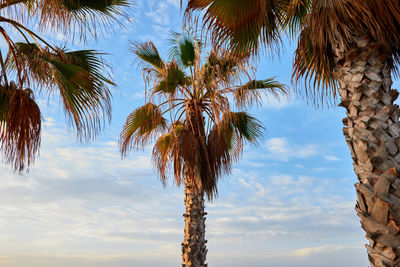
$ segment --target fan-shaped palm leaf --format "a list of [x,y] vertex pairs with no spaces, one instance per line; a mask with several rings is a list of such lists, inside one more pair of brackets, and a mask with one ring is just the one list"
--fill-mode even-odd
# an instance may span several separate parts
[[165,68],[165,64],[163,60],[162,60],[156,47],[153,42],[149,41],[151,42],[139,43],[131,43],[132,45],[131,50],[136,56],[136,57],[139,61],[138,60],[139,66],[140,66],[144,68],[154,68],[160,72],[162,72]]
[[190,79],[186,76],[185,72],[181,70],[178,64],[174,61],[173,61],[167,65],[165,72],[165,74],[156,84],[154,91],[156,93],[162,92],[163,93],[169,93],[173,94],[175,93],[178,86],[182,86],[190,84]]
[[171,47],[169,51],[170,57],[185,67],[192,66],[194,63],[196,55],[196,51],[195,44],[198,44],[200,51],[202,45],[198,40],[194,41],[195,36],[192,36],[191,32],[179,33],[175,32],[171,32]]
[[120,140],[120,144],[121,150],[123,155],[126,155],[127,151],[134,147],[143,146],[149,143],[153,138],[161,133],[165,130],[166,126],[166,119],[162,117],[161,111],[158,106],[151,103],[148,103],[143,106],[136,109],[128,116],[123,129],[121,133]]
[[[65,110],[74,123],[79,134],[87,138],[93,137],[101,127],[101,123],[106,119],[110,119],[111,108],[110,101],[111,94],[106,85],[113,85],[112,81],[108,78],[103,76],[101,68],[104,67],[104,61],[99,57],[102,55],[92,50],[68,51],[58,48],[56,52],[51,52],[47,49],[38,47],[36,44],[26,43],[16,43],[16,49],[21,60],[26,67],[25,72],[31,81],[51,89],[55,86],[58,88],[64,105]],[[10,60],[9,65],[15,68],[15,61]]]
[[235,100],[238,107],[246,107],[250,106],[254,104],[261,104],[262,96],[265,95],[267,96],[271,94],[275,97],[278,97],[283,94],[284,95],[288,94],[288,91],[285,85],[274,80],[274,78],[270,78],[263,80],[254,80],[250,81],[244,85],[233,89],[234,95]]
[[185,12],[186,16],[190,18],[193,12],[202,11],[204,26],[211,31],[213,41],[217,44],[221,44],[226,43],[238,53],[247,52],[257,53],[260,44],[267,45],[267,49],[276,50],[281,42],[282,29],[289,28],[292,32],[299,27],[299,24],[303,22],[309,8],[311,0],[284,0],[280,1],[274,0],[256,0],[252,1],[240,0],[209,0],[205,1],[199,0],[189,0]]

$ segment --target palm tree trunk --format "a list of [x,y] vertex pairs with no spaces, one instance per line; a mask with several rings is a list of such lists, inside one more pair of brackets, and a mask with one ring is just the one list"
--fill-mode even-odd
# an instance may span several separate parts
[[187,173],[185,180],[185,200],[186,212],[184,215],[185,221],[184,240],[182,244],[182,267],[208,267],[205,263],[207,253],[205,235],[205,217],[206,213],[204,211],[205,206],[204,203],[204,193],[194,189],[193,187],[193,183],[190,182],[190,178]]
[[359,181],[355,185],[357,193],[357,203],[355,208],[361,220],[361,224],[366,233],[366,237],[369,242],[366,246],[371,267],[382,266],[400,266],[400,179],[399,175],[400,167],[400,122],[398,121],[400,113],[399,106],[394,103],[399,94],[397,90],[391,89],[392,82],[391,75],[391,60],[380,46],[367,38],[356,38],[352,45],[345,45],[334,48],[336,64],[335,71],[335,77],[339,83],[341,100],[340,106],[347,108],[347,117],[343,119],[344,127],[343,132],[351,152],[354,169]]

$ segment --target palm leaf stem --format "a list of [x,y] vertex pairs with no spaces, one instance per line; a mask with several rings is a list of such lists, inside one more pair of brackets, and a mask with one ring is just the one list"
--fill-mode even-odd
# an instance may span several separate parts
[[216,123],[215,119],[214,121],[214,116],[212,116],[212,112],[206,107],[205,106],[204,111],[208,116],[210,120],[211,118],[211,120],[215,125]]
[[170,99],[158,105],[160,107],[163,105],[170,103],[173,101],[187,101],[184,99],[178,99],[174,98],[176,99]]
[[[180,120],[182,117],[184,113],[185,115],[186,109],[184,108],[180,115],[176,121],[180,121]],[[182,106],[184,107],[186,106]]]
[[175,104],[166,110],[161,113],[161,115],[163,115],[179,105],[181,105],[185,102],[183,101],[178,102],[177,104]]
[[21,75],[22,70],[18,60],[17,56],[15,52],[15,45],[9,37],[5,31],[1,26],[0,28],[0,32],[3,36],[5,40],[9,47],[9,49],[11,52],[14,58],[18,74],[19,85],[22,86],[23,83]]
[[7,1],[4,3],[0,4],[0,9],[14,5],[20,3],[24,2],[26,0],[16,0],[14,1]]
[[[174,121],[179,121],[180,118],[180,116],[178,120],[176,120],[176,117],[178,113],[179,113],[181,109],[185,108],[185,105],[183,105],[179,108],[178,109],[175,113],[174,117]],[[185,111],[184,109],[183,112]]]
[[0,17],[0,22],[3,21],[11,24],[14,26],[16,26],[21,28],[27,32],[32,38],[38,46],[40,49],[40,47],[34,37],[35,37],[45,44],[47,46],[53,50],[53,51],[57,51],[55,48],[38,35],[26,27],[19,23],[13,20],[5,18],[1,16]]

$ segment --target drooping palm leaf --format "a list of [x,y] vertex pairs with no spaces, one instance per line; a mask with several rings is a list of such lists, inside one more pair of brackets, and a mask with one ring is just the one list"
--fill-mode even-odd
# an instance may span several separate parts
[[212,40],[218,44],[228,41],[232,47],[239,51],[254,51],[258,48],[259,40],[264,43],[274,46],[280,39],[279,25],[281,24],[280,17],[280,10],[279,1],[271,0],[259,0],[255,1],[237,0],[221,0],[207,1],[189,0],[185,13],[187,14],[197,10],[205,10],[203,19],[206,27],[212,31]]
[[[52,52],[45,48],[39,48],[36,44],[26,43],[16,43],[18,54],[26,67],[25,71],[27,76],[38,85],[49,89],[58,88],[66,112],[73,122],[77,130],[80,137],[90,138],[96,135],[103,122],[110,119],[111,109],[111,94],[108,86],[114,84],[111,80],[103,75],[105,63],[102,59],[100,54],[92,50],[68,51],[64,49],[57,49],[57,52]],[[11,67],[15,67],[15,61],[11,60],[9,63]]]
[[7,115],[5,120],[0,120],[0,138],[1,148],[6,163],[12,164],[15,170],[22,172],[25,168],[33,163],[39,147],[40,145],[41,121],[41,115],[40,110],[33,98],[33,92],[29,89],[22,90],[16,88],[15,84],[11,83],[12,88],[8,89],[12,92],[9,99]]
[[304,21],[306,16],[310,8],[311,0],[255,0],[251,1],[243,0],[189,0],[185,12],[186,17],[191,18],[197,11],[202,17],[204,25],[211,33],[212,39],[217,45],[226,44],[237,53],[247,52],[256,53],[263,47],[273,51],[278,50],[286,28],[293,37]]
[[230,173],[232,166],[239,158],[243,150],[244,141],[254,145],[261,141],[264,128],[258,120],[245,112],[229,112],[223,116],[222,120],[217,125],[216,123],[210,132],[207,139],[207,144],[212,173],[212,175],[217,180],[224,173]]
[[265,80],[254,80],[250,81],[244,85],[238,87],[233,90],[236,103],[237,107],[246,107],[250,106],[254,104],[262,104],[262,95],[267,95],[265,96],[271,95],[278,98],[281,94],[286,95],[289,93],[285,85],[276,81],[274,78],[265,79]]
[[166,183],[168,166],[173,162],[173,169],[175,177],[175,181],[178,186],[181,184],[183,173],[182,154],[180,150],[182,146],[181,138],[183,135],[185,128],[181,121],[177,121],[171,124],[169,128],[167,133],[161,136],[156,142],[153,148],[152,159],[155,166],[160,175],[161,180],[165,186]]
[[46,26],[67,32],[73,32],[76,28],[88,31],[94,34],[96,33],[96,25],[98,21],[107,24],[109,20],[116,20],[116,16],[125,15],[121,8],[130,6],[130,2],[125,0],[38,0],[32,0],[28,2],[30,12],[40,17],[40,24],[42,29],[46,30]]
[[160,72],[162,72],[165,68],[165,64],[160,55],[156,47],[153,42],[149,41],[151,42],[138,43],[140,42],[132,43],[131,51],[137,56],[136,60],[140,60],[138,62],[139,66],[146,68],[154,68]]
[[174,140],[176,140],[172,134],[170,133],[165,133],[167,134],[162,135],[156,142],[153,148],[152,157],[152,159],[156,167],[156,168],[160,174],[161,180],[165,185],[166,182],[166,175],[167,165],[170,159],[172,150],[174,145]]
[[164,131],[167,125],[166,119],[162,117],[161,110],[154,103],[148,103],[143,106],[136,109],[128,116],[121,133],[120,140],[120,145],[123,157],[125,156],[128,150],[132,149],[134,147],[144,146],[153,140],[152,139]]

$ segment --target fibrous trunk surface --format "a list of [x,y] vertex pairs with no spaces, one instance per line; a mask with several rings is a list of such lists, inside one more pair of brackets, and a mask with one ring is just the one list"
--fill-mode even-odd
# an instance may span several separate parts
[[190,184],[188,177],[185,177],[185,200],[186,212],[184,215],[185,221],[184,240],[182,244],[182,267],[207,267],[206,260],[207,249],[205,243],[207,242],[205,239],[205,217],[206,213],[204,211],[204,193],[194,190],[192,182]]
[[356,210],[369,243],[366,245],[371,266],[400,266],[400,180],[399,176],[400,166],[400,139],[399,106],[394,103],[399,94],[396,90],[391,89],[392,82],[391,75],[391,61],[382,47],[365,37],[355,38],[354,44],[334,48],[336,60],[335,77],[339,82],[341,99],[341,105],[347,109],[347,117],[343,119],[344,127],[343,132],[351,152],[355,172],[358,178],[359,182],[355,184],[357,195]]

